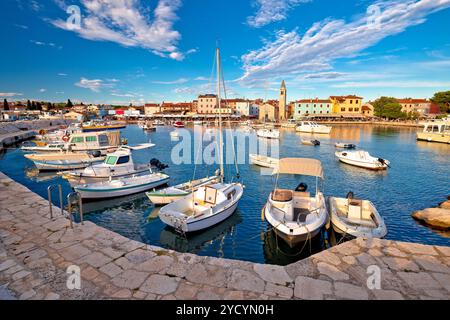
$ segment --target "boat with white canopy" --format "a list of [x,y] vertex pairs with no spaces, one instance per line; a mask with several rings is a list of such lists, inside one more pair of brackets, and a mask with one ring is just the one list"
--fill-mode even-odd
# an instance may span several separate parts
[[[324,179],[322,166],[320,160],[305,158],[284,158],[279,161],[278,167],[273,171],[277,176],[275,188],[270,194],[265,206],[262,211],[264,217],[272,227],[276,234],[280,237],[291,247],[293,247],[300,243],[311,239],[319,234],[328,219],[328,215],[324,196],[319,187],[319,181]],[[306,184],[300,183],[295,190],[278,188],[278,178],[282,174],[311,176],[316,178],[316,186],[315,195],[311,196]]]
[[387,160],[382,158],[378,158],[371,156],[367,151],[361,150],[356,151],[350,151],[336,152],[335,155],[341,162],[355,166],[373,170],[384,170],[388,168],[391,163]]
[[321,125],[315,122],[311,121],[301,121],[299,125],[296,127],[296,131],[299,132],[311,133],[322,134],[328,134],[331,132],[332,128],[333,127],[329,126]]
[[[218,125],[218,152],[220,168],[219,182],[206,185],[200,187],[194,192],[161,208],[159,215],[161,221],[179,231],[184,233],[202,230],[213,226],[223,221],[229,217],[234,213],[243,194],[244,186],[238,182],[224,182],[224,159],[222,130],[221,101],[221,84],[225,82],[223,81],[220,54],[219,48],[216,49],[217,73],[217,104],[219,112]],[[236,177],[239,178],[238,168],[236,163]],[[227,103],[225,91],[225,105]]]
[[384,220],[377,210],[373,203],[368,200],[353,199],[353,193],[349,192],[346,198],[330,197],[329,200],[329,204],[332,226],[335,231],[344,236],[372,238],[382,238],[386,236],[387,232],[387,228]]

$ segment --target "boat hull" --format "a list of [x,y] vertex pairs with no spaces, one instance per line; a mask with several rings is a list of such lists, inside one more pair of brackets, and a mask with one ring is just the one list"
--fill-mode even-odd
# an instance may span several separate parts
[[179,194],[151,194],[147,193],[147,196],[152,203],[156,205],[165,205],[175,201],[191,193],[187,193]]
[[320,233],[321,229],[314,230],[314,231],[309,234],[296,235],[292,235],[286,234],[282,232],[275,228],[274,227],[275,234],[285,241],[291,249],[306,241],[308,241],[312,239],[318,235]]
[[92,127],[90,126],[82,127],[82,131],[85,132],[89,132],[106,131],[122,129],[126,128],[126,127],[125,123],[124,125],[116,125],[106,126]]
[[325,127],[311,128],[307,128],[297,127],[296,130],[298,132],[316,134],[330,134],[332,127]]
[[446,134],[436,133],[420,132],[418,133],[417,134],[417,140],[422,141],[433,142],[450,144],[450,135]]
[[339,161],[346,164],[363,168],[377,171],[380,170],[386,170],[388,166],[384,165],[379,165],[372,163],[368,163],[356,160],[346,158],[342,157],[338,157]]
[[82,198],[87,199],[99,199],[119,197],[142,192],[161,186],[169,182],[169,177],[158,180],[143,184],[142,185],[125,187],[105,189],[95,189],[87,187],[83,187],[79,186],[74,188],[77,192],[79,192]]

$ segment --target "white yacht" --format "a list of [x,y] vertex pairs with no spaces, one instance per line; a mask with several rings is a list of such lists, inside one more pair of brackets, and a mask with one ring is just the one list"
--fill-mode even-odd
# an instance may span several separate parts
[[272,139],[279,139],[280,135],[280,134],[279,130],[275,129],[258,129],[256,133],[258,137]]
[[311,121],[301,121],[299,125],[296,127],[296,131],[299,132],[311,133],[322,134],[328,134],[331,132],[332,128],[333,127],[329,126],[321,125],[315,122]]
[[450,144],[450,116],[445,119],[427,122],[422,123],[424,127],[423,131],[417,133],[417,140],[427,141],[430,142],[434,142],[445,143]]
[[355,166],[362,167],[367,169],[376,170],[384,170],[388,168],[391,163],[387,160],[382,158],[378,158],[371,156],[367,151],[361,150],[356,151],[350,151],[336,152],[335,155],[341,162]]
[[[199,187],[196,191],[161,208],[159,215],[161,221],[177,230],[185,233],[189,232],[202,230],[213,226],[223,221],[229,217],[234,213],[243,194],[244,186],[240,183],[236,182],[224,183],[224,170],[222,126],[221,108],[219,108],[219,113],[218,144],[220,169],[219,182]],[[221,84],[224,80],[221,76],[222,72],[219,47],[216,49],[217,69],[217,105],[221,107]],[[236,172],[238,178],[238,168],[236,163]]]
[[279,159],[261,155],[257,154],[249,154],[249,157],[250,163],[258,166],[270,168],[275,168],[277,165],[278,167]]
[[281,123],[281,127],[288,128],[296,128],[297,124],[295,119],[289,119],[285,122]]
[[315,195],[311,196],[306,184],[300,183],[295,190],[278,188],[278,176],[274,190],[271,192],[262,212],[263,216],[272,227],[276,234],[286,242],[291,248],[302,242],[310,240],[314,237],[319,234],[328,219],[328,215],[324,196],[319,187],[319,179],[323,181],[323,170],[320,161],[315,159],[301,158],[284,158],[279,160],[279,164],[273,173],[278,175],[283,174],[311,176],[316,177],[316,186]]

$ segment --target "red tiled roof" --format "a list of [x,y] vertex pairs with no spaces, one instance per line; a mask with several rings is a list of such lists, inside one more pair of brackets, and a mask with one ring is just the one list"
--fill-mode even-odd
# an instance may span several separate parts
[[302,103],[331,103],[332,101],[328,99],[329,100],[323,99],[300,99],[302,100],[298,100],[297,102]]
[[340,101],[344,101],[346,99],[362,99],[364,98],[354,95],[348,95],[344,96],[330,96],[330,99],[334,99]]
[[403,99],[397,99],[397,100],[399,103],[410,104],[428,103],[430,102],[426,99],[419,99],[409,98],[405,98]]

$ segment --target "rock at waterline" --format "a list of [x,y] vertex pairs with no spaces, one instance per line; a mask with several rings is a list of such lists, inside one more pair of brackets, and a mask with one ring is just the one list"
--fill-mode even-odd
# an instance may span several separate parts
[[445,201],[439,204],[439,207],[443,209],[450,209],[450,200],[446,200],[448,201]]
[[427,208],[427,209],[416,211],[412,214],[412,217],[434,228],[443,230],[450,229],[450,209],[438,208]]

